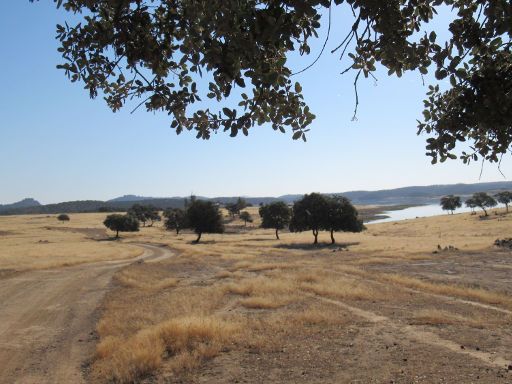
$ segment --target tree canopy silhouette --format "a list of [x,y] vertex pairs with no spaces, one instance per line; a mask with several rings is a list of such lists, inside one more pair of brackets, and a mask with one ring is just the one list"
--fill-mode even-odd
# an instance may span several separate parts
[[440,204],[443,210],[449,210],[453,215],[454,210],[461,207],[462,206],[462,202],[460,196],[450,195],[446,195],[448,196],[443,196],[440,200]]
[[195,200],[187,206],[186,217],[188,225],[198,236],[195,242],[198,244],[203,233],[224,233],[224,227],[221,214],[217,205],[210,201],[199,200]]
[[[405,71],[434,72],[436,81],[430,85],[424,104],[423,118],[418,123],[418,133],[428,133],[427,154],[435,162],[458,157],[454,150],[459,142],[471,141],[470,149],[461,152],[460,157],[465,163],[481,157],[495,163],[510,148],[512,141],[512,3],[507,0],[253,0],[234,1],[212,0],[53,0],[73,14],[74,24],[57,25],[57,35],[63,60],[59,66],[73,82],[82,82],[92,98],[102,95],[111,109],[116,112],[134,97],[149,111],[159,110],[169,114],[171,127],[178,132],[193,130],[198,138],[208,139],[213,131],[224,130],[235,136],[241,131],[245,136],[254,125],[270,123],[275,130],[285,131],[285,127],[291,127],[294,139],[304,138],[314,117],[304,100],[300,83],[295,81],[294,74],[287,64],[287,55],[297,49],[303,56],[311,53],[311,39],[318,36],[321,22],[329,25],[320,55],[324,52],[329,38],[336,40],[333,52],[340,55],[342,73],[353,72],[357,106],[357,83],[361,76],[373,76],[379,64],[386,68],[389,75],[401,76]],[[345,36],[331,36],[331,12],[334,7],[343,7],[354,19]],[[447,41],[440,41],[431,23],[442,6],[452,9]],[[206,97],[218,102],[218,107],[195,106]],[[201,76],[207,87],[197,86]],[[232,100],[225,102],[231,96],[237,98],[238,108]],[[318,60],[318,55],[304,71]]]
[[259,208],[259,214],[262,220],[261,225],[262,228],[270,228],[275,229],[275,236],[279,241],[279,230],[284,228],[290,223],[291,215],[291,211],[287,204],[281,201],[277,201],[269,204],[263,205]]

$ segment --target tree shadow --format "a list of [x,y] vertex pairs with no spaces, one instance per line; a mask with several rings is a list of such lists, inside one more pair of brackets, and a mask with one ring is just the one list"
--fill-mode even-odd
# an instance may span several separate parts
[[348,249],[348,247],[360,244],[359,242],[338,242],[334,244],[328,243],[320,243],[316,244],[308,243],[296,243],[282,244],[278,244],[273,247],[277,248],[296,250],[307,250],[330,249],[334,249],[332,250],[341,249]]
[[198,242],[195,241],[197,240],[190,240],[192,241],[188,241],[187,244],[196,245],[214,244],[218,243],[216,242],[218,241],[212,240],[201,240]]
[[99,242],[107,242],[121,240],[121,237],[116,238],[114,235],[113,237],[99,238],[89,238],[87,239],[93,240]]

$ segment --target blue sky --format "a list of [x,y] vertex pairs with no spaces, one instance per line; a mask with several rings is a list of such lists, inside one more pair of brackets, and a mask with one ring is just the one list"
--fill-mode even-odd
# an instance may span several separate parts
[[[277,133],[267,126],[252,128],[249,137],[231,138],[221,132],[208,141],[197,140],[193,133],[175,134],[166,115],[149,113],[141,109],[132,115],[129,108],[113,114],[101,99],[91,100],[79,84],[71,84],[55,66],[60,62],[54,28],[68,16],[62,11],[57,11],[51,0],[41,0],[36,3],[22,0],[0,2],[0,35],[2,50],[0,61],[3,90],[0,95],[0,203],[9,203],[25,197],[33,197],[44,203],[81,199],[107,199],[126,194],[153,196],[180,196],[192,193],[205,196],[275,196],[288,193],[337,192],[360,189],[376,190],[403,186],[505,180],[495,164],[486,164],[480,180],[481,164],[464,165],[457,160],[433,166],[425,155],[425,136],[416,136],[416,119],[420,118],[425,89],[418,74],[408,74],[401,79],[389,78],[384,71],[378,72],[378,85],[371,80],[361,81],[359,87],[360,103],[357,122],[351,121],[354,105],[353,74],[339,75],[345,64],[329,52],[343,37],[351,23],[339,10],[333,14],[334,25],[327,51],[315,66],[297,78],[302,83],[306,100],[317,117],[308,135],[308,142],[292,141],[290,133]],[[311,57],[290,57],[290,67],[296,71],[309,64],[321,47],[323,37],[313,44]],[[512,163],[509,155],[502,162],[501,170],[509,179]],[[439,29],[449,18],[444,14],[434,28]]]

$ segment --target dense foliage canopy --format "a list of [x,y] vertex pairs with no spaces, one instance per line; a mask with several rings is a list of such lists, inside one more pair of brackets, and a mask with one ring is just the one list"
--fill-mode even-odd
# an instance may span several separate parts
[[472,195],[470,202],[472,204],[476,207],[480,207],[483,211],[486,217],[487,215],[488,217],[487,209],[485,208],[491,208],[497,205],[497,201],[491,196],[484,192],[477,192]]
[[324,229],[329,230],[332,244],[335,244],[334,232],[338,231],[351,232],[360,232],[365,228],[361,219],[359,219],[357,210],[348,199],[342,196],[333,196],[331,197],[326,197],[327,203],[327,214],[325,218]]
[[206,201],[194,199],[194,201],[188,205],[186,213],[186,218],[188,225],[198,236],[195,242],[199,242],[203,233],[224,233],[224,227],[221,214],[217,205],[210,201]]
[[[311,54],[310,39],[317,36],[322,21],[329,26],[322,53],[330,36],[332,7],[343,7],[354,19],[345,36],[333,36],[336,46],[331,52],[340,54],[342,73],[353,71],[357,105],[357,83],[361,75],[373,77],[379,63],[385,67],[390,75],[402,76],[403,72],[417,70],[423,75],[433,71],[437,82],[430,85],[419,130],[428,134],[427,153],[435,162],[458,157],[454,150],[458,142],[470,141],[470,150],[464,149],[460,157],[465,163],[479,157],[498,162],[501,155],[507,152],[512,142],[512,58],[511,54],[512,3],[506,0],[237,0],[54,0],[56,4],[78,15],[79,22],[56,26],[64,62],[59,66],[73,82],[81,81],[92,98],[102,95],[114,112],[134,97],[149,111],[161,110],[169,114],[172,127],[179,133],[185,130],[194,130],[199,138],[208,139],[213,131],[225,130],[235,137],[241,130],[246,136],[252,126],[270,123],[275,130],[285,131],[285,127],[291,127],[294,139],[304,138],[314,117],[304,101],[300,84],[292,80],[293,72],[287,65],[287,55],[296,49],[303,55]],[[453,18],[449,26],[448,41],[440,41],[431,24],[441,7],[451,7]],[[206,97],[218,102],[218,108],[195,104]],[[197,84],[201,78],[208,83],[208,90]]]
[[500,203],[504,204],[506,206],[506,210],[508,213],[509,209],[509,205],[512,201],[512,192],[510,191],[503,191],[499,192],[494,196],[496,200]]
[[261,225],[262,228],[270,228],[275,229],[276,240],[277,238],[279,241],[279,235],[278,231],[286,227],[290,223],[291,215],[291,211],[287,204],[281,201],[277,201],[266,205],[261,206],[259,209],[259,214],[262,220]]
[[66,214],[59,214],[57,217],[58,220],[61,221],[69,221],[70,219],[70,217]]
[[248,211],[243,211],[239,213],[239,218],[244,221],[244,226],[246,226],[248,221],[249,222],[252,223],[253,221],[253,219],[251,215]]
[[164,223],[166,229],[171,230],[175,230],[177,235],[183,229],[188,227],[186,211],[182,209],[178,208],[171,208],[166,210],[163,214],[166,219]]
[[443,197],[440,200],[440,204],[443,210],[449,210],[453,214],[454,210],[461,207],[462,206],[462,202],[460,196],[448,195]]
[[136,203],[126,212],[134,217],[139,221],[143,223],[144,227],[148,221],[150,223],[149,226],[152,226],[155,221],[159,221],[161,219],[157,208],[151,205],[143,205]]
[[139,221],[133,216],[128,214],[124,215],[118,214],[112,214],[107,216],[103,223],[108,228],[116,232],[116,238],[120,237],[119,236],[119,232],[134,232],[139,231]]
[[356,209],[347,198],[340,196],[327,196],[317,193],[305,194],[302,199],[295,202],[293,206],[293,212],[290,224],[290,230],[294,232],[298,232],[306,230],[311,230],[314,236],[314,244],[318,244],[318,235],[320,230],[326,230],[330,232],[331,238],[331,242],[335,244],[334,232],[339,231],[360,232],[365,228],[362,222],[358,217],[358,213]]

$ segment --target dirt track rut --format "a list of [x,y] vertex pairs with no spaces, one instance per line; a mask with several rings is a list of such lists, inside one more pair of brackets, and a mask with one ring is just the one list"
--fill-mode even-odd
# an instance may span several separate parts
[[144,249],[143,255],[127,260],[99,262],[64,268],[26,272],[0,281],[0,383],[83,383],[82,366],[92,355],[95,343],[93,331],[98,314],[97,309],[109,287],[114,272],[124,266],[143,259],[147,262],[158,261],[173,255],[169,249],[147,244],[133,244]]

